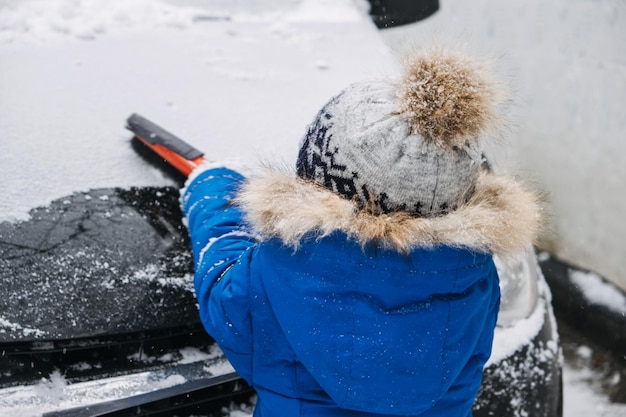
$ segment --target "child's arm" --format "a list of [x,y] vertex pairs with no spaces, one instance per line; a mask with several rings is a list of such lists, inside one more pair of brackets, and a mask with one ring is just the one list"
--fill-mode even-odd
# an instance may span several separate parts
[[184,218],[190,234],[197,276],[207,264],[205,256],[210,255],[219,257],[225,262],[221,265],[212,265],[216,270],[223,271],[228,267],[228,262],[238,257],[242,252],[255,243],[253,238],[243,223],[240,209],[232,204],[232,200],[239,187],[244,180],[243,176],[237,172],[226,168],[216,168],[203,171],[190,180],[188,184],[181,194],[181,202]]
[[245,178],[237,172],[224,168],[205,170],[191,180],[182,192],[181,201],[183,212],[190,234],[195,263],[195,289],[200,311],[200,317],[209,334],[217,341],[244,379],[251,352],[250,331],[249,280],[249,264],[251,249],[256,241],[243,223],[241,210],[232,203],[232,198]]

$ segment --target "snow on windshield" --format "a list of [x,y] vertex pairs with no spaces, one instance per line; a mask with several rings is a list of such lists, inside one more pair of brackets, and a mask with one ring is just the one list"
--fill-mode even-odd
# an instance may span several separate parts
[[171,185],[170,180],[138,157],[129,146],[131,135],[125,128],[125,120],[136,111],[203,150],[212,161],[235,157],[253,164],[260,159],[293,165],[300,137],[322,104],[351,82],[375,76],[385,76],[395,71],[394,59],[365,16],[349,1],[278,1],[256,2],[258,9],[243,9],[244,2],[209,1],[121,0],[104,2],[95,0],[0,0],[0,172],[3,191],[0,195],[0,221],[27,220],[29,210],[75,192],[104,187]]

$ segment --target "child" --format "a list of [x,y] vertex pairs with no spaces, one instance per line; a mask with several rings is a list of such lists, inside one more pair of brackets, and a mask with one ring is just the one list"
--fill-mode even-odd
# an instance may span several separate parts
[[484,168],[481,143],[488,129],[498,123],[496,111],[498,93],[476,63],[460,55],[436,48],[416,54],[406,65],[406,75],[399,81],[378,80],[353,84],[327,103],[307,130],[300,147],[295,174],[271,172],[251,180],[226,167],[196,169],[182,193],[182,206],[191,237],[196,264],[195,285],[202,321],[235,368],[258,392],[255,417],[336,416],[471,416],[471,408],[481,382],[483,367],[490,354],[499,305],[498,275],[491,256],[511,257],[530,249],[540,224],[537,198],[510,178],[497,176]]

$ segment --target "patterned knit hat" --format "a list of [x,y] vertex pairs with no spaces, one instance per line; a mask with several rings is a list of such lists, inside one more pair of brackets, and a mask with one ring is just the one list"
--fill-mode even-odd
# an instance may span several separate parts
[[482,156],[481,135],[499,122],[495,112],[499,95],[494,85],[484,76],[481,65],[461,55],[436,47],[416,54],[407,62],[404,78],[398,82],[379,80],[353,84],[332,99],[324,106],[308,129],[302,141],[296,165],[298,176],[311,180],[377,213],[385,213],[401,211],[418,216],[442,215],[454,210],[471,196],[481,168]]

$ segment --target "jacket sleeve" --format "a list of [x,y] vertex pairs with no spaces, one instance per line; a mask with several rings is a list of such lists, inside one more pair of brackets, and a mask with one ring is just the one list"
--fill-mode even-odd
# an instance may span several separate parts
[[181,202],[184,217],[188,226],[195,263],[194,284],[199,307],[201,321],[209,334],[216,340],[232,364],[242,377],[250,381],[251,353],[251,326],[249,297],[250,257],[255,241],[254,237],[244,224],[241,210],[230,202],[244,179],[240,173],[224,168],[206,170],[194,177],[182,191]]

